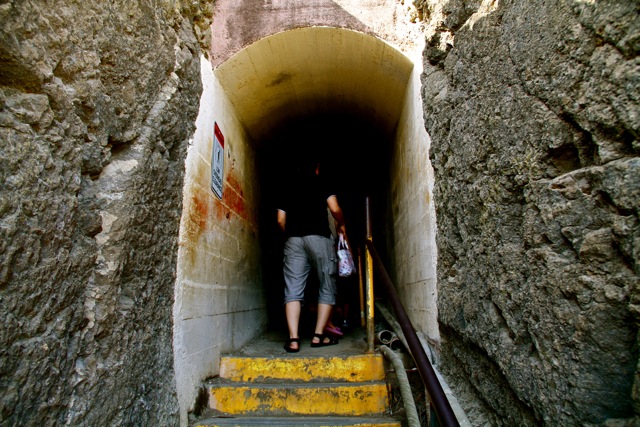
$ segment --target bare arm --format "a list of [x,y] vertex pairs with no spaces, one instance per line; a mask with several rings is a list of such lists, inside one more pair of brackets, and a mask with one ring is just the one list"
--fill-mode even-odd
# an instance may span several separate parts
[[277,222],[279,226],[283,232],[285,231],[286,219],[286,212],[282,210],[278,209],[277,214]]
[[343,215],[342,210],[339,205],[336,196],[330,196],[327,200],[327,204],[332,215],[337,225],[337,230],[339,234],[346,235],[346,229]]

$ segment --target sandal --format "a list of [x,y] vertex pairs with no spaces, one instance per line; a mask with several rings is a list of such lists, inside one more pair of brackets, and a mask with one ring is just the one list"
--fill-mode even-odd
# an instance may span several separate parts
[[[314,333],[314,339],[315,337],[319,338],[319,342],[317,343],[311,342],[311,347],[321,347],[335,345],[339,343],[339,341],[338,340],[323,334]],[[330,341],[325,342],[325,339],[327,339]]]
[[342,338],[344,335],[340,328],[336,327],[325,327],[323,332],[327,335],[329,335],[333,337],[334,338]]
[[[298,338],[289,338],[286,342],[284,346],[284,349],[289,353],[294,353],[299,352],[300,348],[300,339]],[[298,344],[298,348],[292,348],[290,344],[295,342],[299,343]]]

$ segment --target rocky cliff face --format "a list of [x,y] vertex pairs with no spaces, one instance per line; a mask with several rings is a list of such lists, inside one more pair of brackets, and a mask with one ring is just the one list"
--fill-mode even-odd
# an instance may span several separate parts
[[203,17],[204,2],[170,1],[87,1],[81,2],[8,1],[0,5],[0,221],[0,310],[4,321],[0,333],[0,423],[4,425],[170,425],[178,422],[173,372],[171,315],[185,150],[196,116],[200,91],[198,38],[207,39],[208,23]]
[[640,111],[639,4],[633,1],[516,0],[506,1],[454,0],[438,2],[416,1],[423,18],[438,27],[428,39],[423,80],[425,121],[432,140],[431,157],[435,170],[438,235],[439,311],[443,341],[441,367],[465,403],[475,425],[571,425],[602,424],[612,419],[631,419],[640,408],[636,396],[638,349],[640,163],[639,154]]
[[[640,409],[637,384],[639,292],[638,287],[640,173],[639,146],[639,4],[631,0],[415,0],[422,19],[432,27],[425,53],[424,96],[425,119],[431,136],[439,233],[439,310],[442,340],[441,367],[476,425],[601,425],[612,419],[631,419]],[[171,318],[185,147],[193,129],[200,92],[198,51],[208,51],[210,2],[167,0],[44,2],[21,0],[0,3],[0,300],[0,423],[10,425],[175,425],[178,419],[171,342]]]

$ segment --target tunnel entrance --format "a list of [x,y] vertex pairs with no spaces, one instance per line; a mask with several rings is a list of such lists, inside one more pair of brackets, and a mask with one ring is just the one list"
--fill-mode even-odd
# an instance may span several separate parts
[[[349,236],[355,256],[364,241],[366,231],[365,218],[365,198],[369,197],[374,215],[373,236],[384,236],[389,214],[389,162],[393,141],[386,139],[379,126],[363,117],[355,116],[346,112],[330,112],[307,117],[301,117],[282,124],[269,139],[262,142],[258,154],[261,191],[260,226],[262,233],[263,274],[268,306],[269,327],[273,329],[286,330],[283,306],[282,253],[282,236],[276,224],[276,203],[278,193],[290,178],[296,165],[311,153],[318,155],[322,162],[321,171],[333,184],[345,216]],[[350,302],[349,322],[359,324],[359,300],[357,280],[344,280],[348,283],[339,283],[340,301]],[[313,304],[316,297],[312,283],[308,290],[307,303]],[[386,254],[386,243],[380,238],[380,252]]]
[[[239,348],[268,329],[283,327],[281,251],[278,241],[274,199],[279,183],[298,156],[313,148],[325,155],[324,172],[333,178],[342,173],[339,201],[346,214],[349,237],[358,245],[364,237],[364,198],[370,195],[373,209],[374,239],[398,286],[415,326],[437,340],[437,311],[435,307],[435,213],[431,202],[432,174],[428,156],[429,139],[424,126],[420,93],[421,45],[417,48],[414,60],[376,37],[342,28],[310,27],[281,32],[264,38],[240,50],[215,68],[204,56],[201,65],[203,89],[195,133],[187,155],[174,307],[174,356],[178,395],[182,417],[193,404],[203,379],[216,375],[221,355]],[[211,165],[214,123],[224,135],[224,181],[222,198],[211,191]]]

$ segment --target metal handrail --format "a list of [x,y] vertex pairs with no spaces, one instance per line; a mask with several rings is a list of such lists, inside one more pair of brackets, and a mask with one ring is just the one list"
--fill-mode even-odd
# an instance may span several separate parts
[[365,244],[384,287],[404,335],[421,377],[429,394],[434,409],[440,425],[446,427],[458,427],[459,423],[453,412],[452,408],[447,399],[443,389],[427,356],[424,349],[421,344],[414,328],[400,301],[393,284],[384,267],[371,239],[367,238]]
[[[366,279],[365,285],[366,303],[366,320],[367,342],[367,352],[371,354],[374,350],[374,337],[375,333],[374,320],[374,303],[373,268],[373,263],[369,251],[365,251]],[[372,242],[372,225],[370,199],[367,196],[365,203],[366,239]]]

